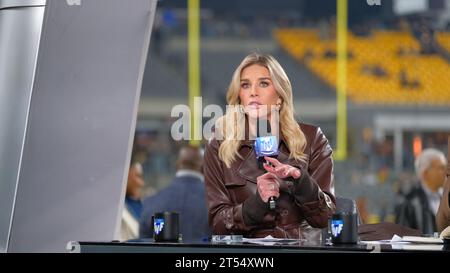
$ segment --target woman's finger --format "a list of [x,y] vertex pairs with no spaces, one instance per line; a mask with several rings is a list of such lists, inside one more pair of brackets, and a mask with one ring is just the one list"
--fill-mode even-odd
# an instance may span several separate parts
[[258,177],[257,176],[257,181],[260,180],[264,179],[268,179],[272,180],[277,179],[277,175],[271,172],[268,172],[264,174]]
[[291,166],[284,164],[279,165],[281,166],[275,167],[270,166],[267,164],[262,165],[264,166],[265,170],[269,172],[274,174],[280,178],[284,178],[288,176],[289,176],[289,170],[291,167]]
[[301,171],[298,169],[294,167],[292,167],[289,172],[289,175],[293,177],[295,179],[299,178],[301,175]]
[[277,160],[277,159],[265,156],[266,157],[264,157],[266,161],[270,162],[275,167],[279,167],[277,166],[284,165]]
[[279,189],[279,185],[278,181],[274,180],[261,179],[259,180],[258,181],[258,191],[260,195],[260,196],[264,202],[267,202],[270,197],[273,196],[278,198],[280,194]]
[[263,165],[266,171],[277,174],[279,176],[281,176],[284,172],[286,170],[291,166],[288,165],[279,163],[281,164],[279,165],[274,167],[269,165],[270,164],[264,163]]
[[282,166],[274,167],[270,166],[267,164],[262,165],[264,166],[265,170],[269,173],[275,174],[277,177],[281,178],[292,177],[295,179],[299,178],[301,175],[301,173],[299,169],[292,166],[285,164],[280,165]]
[[275,173],[276,171],[274,167],[269,165],[270,164],[264,163],[263,166],[266,171],[270,173]]
[[288,171],[290,167],[291,166],[287,165],[284,164],[280,166],[275,168],[277,174],[282,177],[284,178],[285,177],[288,175]]

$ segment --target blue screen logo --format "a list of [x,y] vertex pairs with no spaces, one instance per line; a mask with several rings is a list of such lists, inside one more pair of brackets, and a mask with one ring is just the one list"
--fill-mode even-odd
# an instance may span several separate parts
[[164,225],[164,219],[163,219],[158,218],[154,220],[154,232],[157,236],[163,229]]
[[341,234],[343,227],[343,220],[332,220],[331,223],[331,227],[332,235],[335,237],[339,236]]
[[264,137],[258,137],[255,141],[255,146],[256,156],[258,157],[278,155],[278,147],[277,138],[274,136],[268,136]]

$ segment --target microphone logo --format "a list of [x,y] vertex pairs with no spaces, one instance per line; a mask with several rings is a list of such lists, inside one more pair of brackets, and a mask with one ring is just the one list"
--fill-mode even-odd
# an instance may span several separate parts
[[332,220],[331,227],[332,233],[334,237],[336,237],[340,235],[342,231],[343,227],[343,220]]
[[273,147],[274,146],[273,143],[270,138],[268,139],[263,139],[262,144],[262,148],[264,151],[271,150]]
[[271,156],[278,155],[278,146],[277,141],[275,136],[267,136],[263,137],[258,137],[255,141],[255,149],[257,158],[263,157],[266,156]]
[[159,218],[155,219],[154,224],[154,231],[157,236],[163,229],[164,225],[164,219],[157,219]]

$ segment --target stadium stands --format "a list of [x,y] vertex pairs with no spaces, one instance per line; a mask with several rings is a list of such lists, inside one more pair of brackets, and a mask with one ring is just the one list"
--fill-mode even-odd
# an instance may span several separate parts
[[[398,105],[436,105],[441,106],[450,105],[450,64],[438,54],[421,54],[421,45],[409,32],[399,31],[376,30],[369,36],[357,36],[348,32],[348,59],[347,63],[348,83],[348,97],[357,104]],[[336,39],[320,40],[317,29],[284,29],[274,30],[274,37],[285,50],[296,59],[304,64],[320,78],[332,87],[336,86]],[[450,46],[450,35],[440,33],[437,41],[446,48]]]

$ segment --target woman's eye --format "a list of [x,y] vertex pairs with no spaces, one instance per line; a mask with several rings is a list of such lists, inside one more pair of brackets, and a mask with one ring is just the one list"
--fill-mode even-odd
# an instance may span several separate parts
[[262,87],[266,87],[269,86],[269,83],[264,81],[260,83],[261,88]]
[[242,83],[241,86],[241,88],[245,89],[249,87],[249,84],[247,83]]

